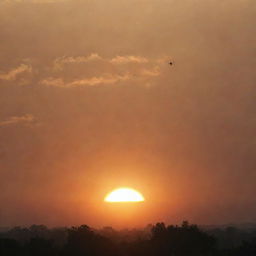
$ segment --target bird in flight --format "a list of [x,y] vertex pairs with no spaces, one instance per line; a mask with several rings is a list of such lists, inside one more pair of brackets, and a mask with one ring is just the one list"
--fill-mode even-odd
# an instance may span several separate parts
[[172,67],[173,64],[172,60],[171,62],[170,60],[169,65],[171,65]]

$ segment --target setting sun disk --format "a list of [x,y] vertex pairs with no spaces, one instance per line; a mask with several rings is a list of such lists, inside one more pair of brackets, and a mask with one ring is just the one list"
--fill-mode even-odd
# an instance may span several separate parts
[[141,202],[145,200],[141,193],[131,188],[126,188],[122,187],[124,188],[119,188],[114,190],[108,194],[106,196],[104,199],[105,202]]

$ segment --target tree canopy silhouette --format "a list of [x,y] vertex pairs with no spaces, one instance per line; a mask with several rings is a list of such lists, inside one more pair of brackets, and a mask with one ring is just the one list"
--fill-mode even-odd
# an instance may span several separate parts
[[6,232],[0,233],[0,256],[201,256],[256,256],[256,230],[245,233],[237,229],[229,227],[225,229],[219,229],[206,232],[201,229],[196,225],[192,225],[185,221],[179,226],[175,225],[166,226],[163,221],[149,226],[143,230],[123,230],[117,231],[110,227],[104,228],[101,230],[93,230],[89,226],[85,225],[69,228],[49,229],[42,225],[34,225],[29,228],[24,228],[16,227]]

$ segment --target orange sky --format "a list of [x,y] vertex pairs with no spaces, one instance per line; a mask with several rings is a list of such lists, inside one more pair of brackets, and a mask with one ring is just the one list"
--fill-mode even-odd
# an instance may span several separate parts
[[[255,115],[256,103],[255,20],[256,2],[252,0],[183,0],[113,0],[61,1],[28,0],[18,1],[0,1],[0,205],[0,226],[43,224],[53,226],[86,224],[94,226],[141,226],[158,221],[176,223],[185,219],[200,224],[209,224],[256,221],[255,186],[256,122]],[[142,193],[146,200],[141,204],[122,206],[103,203],[104,196],[113,189],[121,186],[133,187]],[[168,64],[171,59],[175,63],[172,67]]]

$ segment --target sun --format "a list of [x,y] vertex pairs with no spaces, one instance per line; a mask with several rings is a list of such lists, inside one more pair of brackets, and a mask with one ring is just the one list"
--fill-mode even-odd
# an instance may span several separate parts
[[141,202],[145,200],[142,194],[137,191],[134,189],[126,187],[122,187],[112,191],[108,194],[106,196],[104,199],[105,202]]

